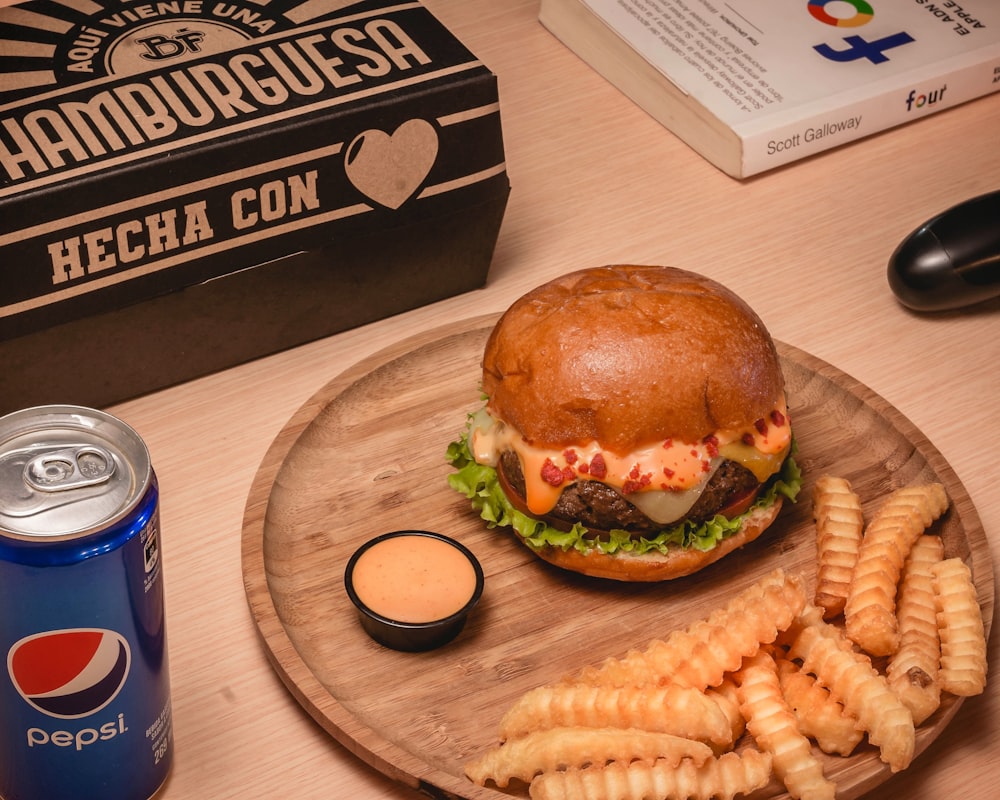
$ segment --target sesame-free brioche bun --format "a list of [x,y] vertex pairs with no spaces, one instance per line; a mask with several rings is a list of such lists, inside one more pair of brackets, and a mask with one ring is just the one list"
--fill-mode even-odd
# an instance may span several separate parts
[[561,568],[593,577],[629,582],[660,582],[690,575],[703,569],[759,537],[775,520],[782,506],[782,498],[778,497],[772,505],[748,513],[737,532],[721,541],[709,551],[692,548],[670,548],[664,553],[653,551],[637,555],[623,553],[607,554],[592,550],[584,553],[572,548],[564,550],[556,547],[529,548],[541,559]]
[[503,314],[486,343],[483,360],[483,392],[488,396],[490,413],[516,428],[532,445],[558,447],[594,440],[613,452],[624,453],[669,437],[692,442],[720,429],[736,429],[769,414],[785,385],[773,341],[756,313],[730,290],[706,277],[677,268],[648,266],[609,266],[572,272],[525,293]]

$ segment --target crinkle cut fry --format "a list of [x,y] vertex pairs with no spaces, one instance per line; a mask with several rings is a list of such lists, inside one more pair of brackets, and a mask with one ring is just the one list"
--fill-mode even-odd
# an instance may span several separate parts
[[860,725],[868,733],[869,741],[880,749],[880,757],[895,773],[906,768],[912,760],[915,749],[915,731],[912,714],[890,689],[885,678],[874,669],[868,657],[843,646],[840,632],[827,623],[819,623],[802,627],[789,652],[789,657],[800,660],[803,669],[813,674],[844,706],[847,711],[857,717]]
[[733,727],[728,717],[717,701],[700,690],[675,685],[655,686],[608,687],[577,684],[559,684],[538,687],[523,694],[509,709],[500,722],[499,737],[502,741],[546,728],[575,726],[636,728],[656,732],[667,733],[720,745],[731,745]]
[[943,559],[944,547],[940,536],[924,535],[919,537],[912,547],[904,569],[897,601],[897,616],[900,638],[899,647],[888,663],[886,673],[890,687],[911,711],[915,724],[919,725],[938,709],[940,702],[941,690],[938,676],[941,651],[932,566]]
[[706,695],[715,701],[730,722],[731,740],[735,744],[745,731],[745,720],[739,708],[738,690],[731,677],[727,677],[718,687],[711,687],[706,690]]
[[863,737],[856,718],[846,712],[842,704],[833,697],[828,689],[818,684],[813,676],[803,671],[793,662],[785,658],[777,658],[776,662],[780,684],[787,703],[795,715],[800,729],[804,735],[816,742],[823,752],[846,757],[852,753]]
[[836,791],[834,784],[825,777],[821,761],[813,754],[810,741],[801,733],[795,716],[785,700],[781,687],[775,662],[770,654],[763,650],[744,660],[743,667],[735,674],[743,715],[747,721],[747,728],[760,749],[771,754],[773,771],[782,781],[791,796],[803,800],[834,800]]
[[823,474],[815,483],[813,498],[813,515],[816,532],[817,558],[817,577],[813,603],[823,609],[825,619],[829,619],[837,616],[843,612],[854,568],[858,558],[864,527],[863,516],[860,499],[846,479]]
[[893,492],[885,499],[870,522],[864,534],[845,606],[845,624],[848,637],[872,656],[889,656],[897,650],[899,640],[895,603],[901,573],[910,550],[917,537],[948,509],[948,500],[944,487],[939,483],[903,487]]
[[748,794],[766,785],[771,776],[771,756],[749,748],[739,753],[733,751],[707,761],[699,767],[689,760],[684,760],[675,768],[659,761],[651,765],[640,762],[629,764],[612,763],[604,767],[545,773],[534,779],[529,788],[531,800],[648,800],[655,797],[664,800],[731,800],[738,795]]
[[937,612],[936,616],[941,644],[941,656],[939,676],[943,690],[959,696],[973,696],[981,693],[985,689],[987,666],[985,628],[970,568],[960,558],[948,558],[932,566]]
[[675,767],[685,757],[699,766],[715,755],[707,744],[675,736],[631,729],[603,728],[554,728],[535,732],[493,748],[465,766],[466,775],[476,784],[484,785],[491,780],[500,788],[506,788],[513,778],[528,783],[539,773],[595,765],[602,765],[610,761],[629,762],[639,760],[651,763],[658,759]]
[[577,679],[581,682],[601,685],[622,686],[672,682],[701,689],[720,685],[726,672],[737,670],[744,656],[753,654],[761,643],[772,643],[781,631],[789,627],[806,602],[804,583],[797,575],[789,575],[778,569],[757,581],[708,617],[697,621],[687,628],[674,631],[663,640],[655,640],[643,651],[633,651],[621,659],[610,658],[598,666],[585,668]]

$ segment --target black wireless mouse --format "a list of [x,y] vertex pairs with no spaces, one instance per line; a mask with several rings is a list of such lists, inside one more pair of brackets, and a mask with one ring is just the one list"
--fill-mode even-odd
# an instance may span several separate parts
[[918,311],[938,311],[958,308],[1000,296],[1000,191],[976,197],[953,207],[924,223],[902,241],[891,256],[888,266],[888,279],[891,289],[903,305]]

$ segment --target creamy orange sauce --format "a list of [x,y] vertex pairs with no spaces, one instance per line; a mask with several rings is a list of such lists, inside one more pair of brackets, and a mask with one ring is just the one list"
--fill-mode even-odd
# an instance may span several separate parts
[[436,538],[418,535],[406,535],[388,538],[370,547],[355,562],[352,578],[354,589],[361,602],[377,614],[399,622],[422,623],[443,619],[461,610],[473,595],[476,585],[476,573],[468,558],[454,546]]
[[[566,485],[572,481],[597,478],[621,490],[635,502],[643,493],[666,492],[687,497],[675,497],[672,505],[678,519],[694,502],[721,459],[726,458],[742,463],[762,481],[778,470],[790,446],[791,432],[785,400],[781,397],[770,418],[762,422],[761,430],[754,428],[718,432],[712,441],[689,443],[671,440],[654,443],[622,457],[602,449],[596,441],[561,451],[532,446],[514,430],[484,414],[476,419],[470,438],[471,452],[478,463],[496,466],[501,452],[512,448],[521,459],[526,485],[526,504],[532,513],[541,515],[552,509]],[[602,475],[595,474],[591,467],[598,454],[602,462]],[[553,471],[563,474],[563,479],[552,478]]]

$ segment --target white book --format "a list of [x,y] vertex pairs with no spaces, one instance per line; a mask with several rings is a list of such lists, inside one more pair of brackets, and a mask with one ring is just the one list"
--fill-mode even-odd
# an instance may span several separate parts
[[662,0],[541,0],[539,20],[561,41],[652,116],[721,170],[737,178],[750,176],[1000,90],[1000,3],[995,0]]

